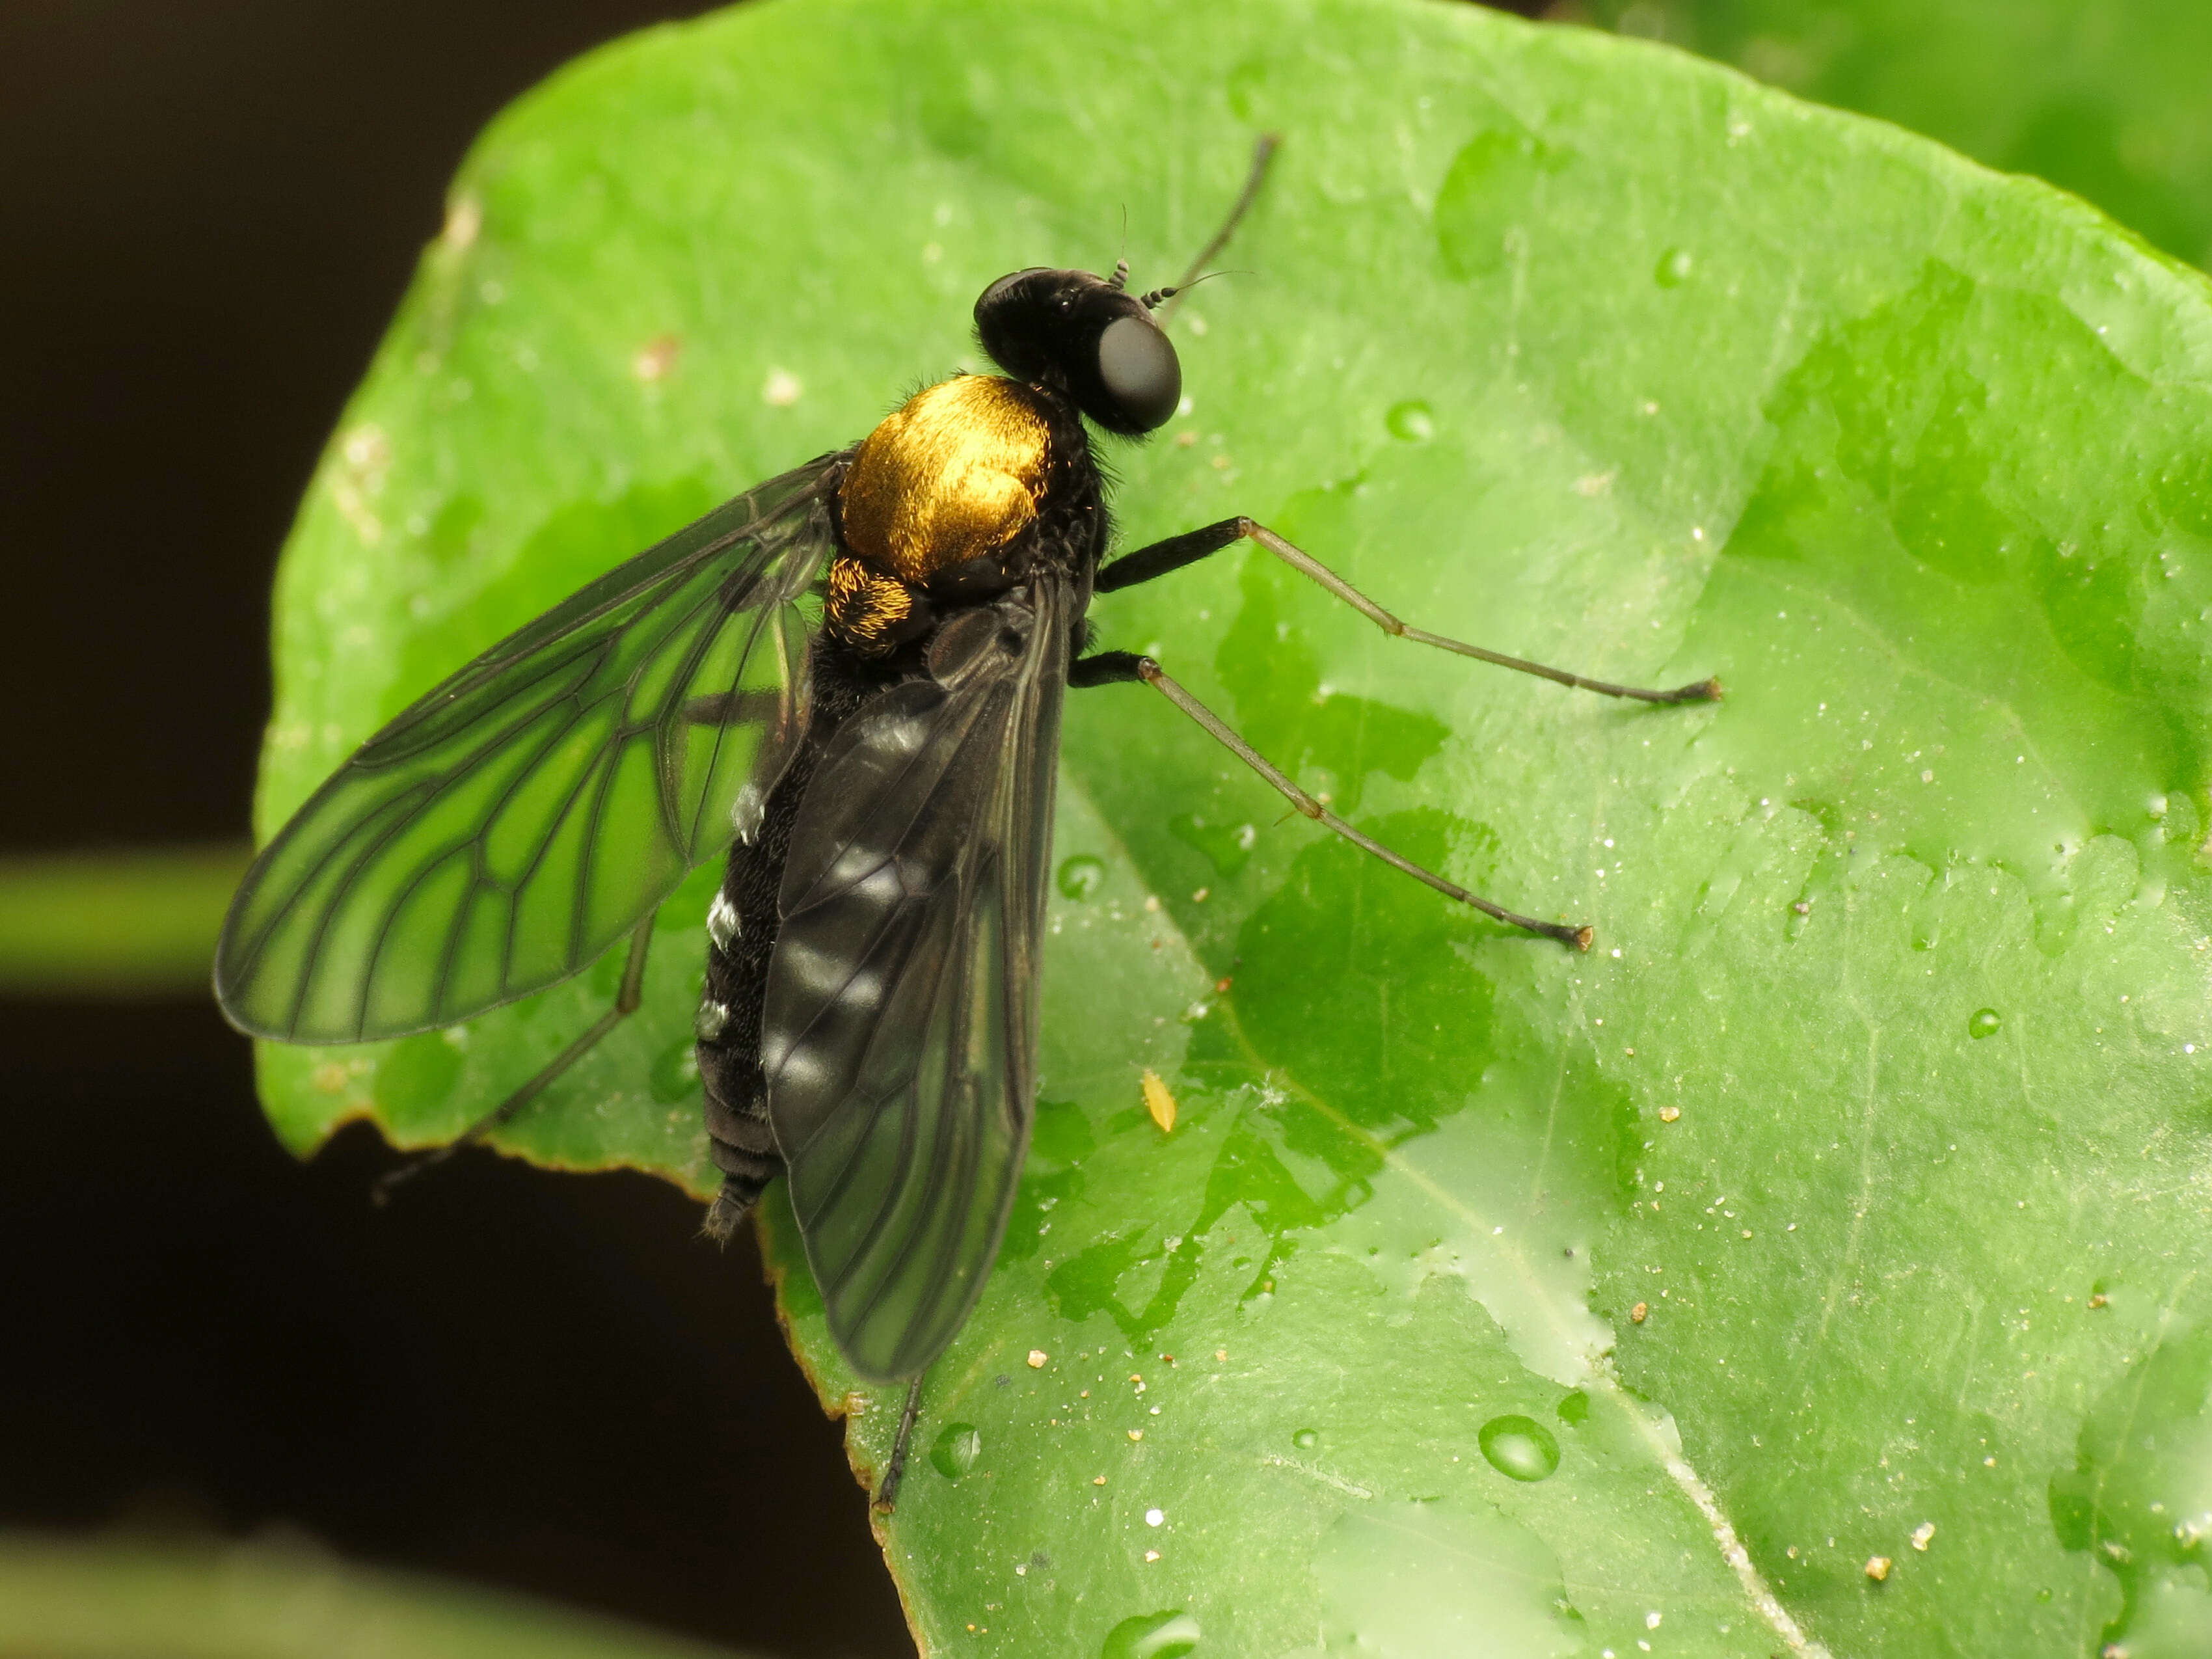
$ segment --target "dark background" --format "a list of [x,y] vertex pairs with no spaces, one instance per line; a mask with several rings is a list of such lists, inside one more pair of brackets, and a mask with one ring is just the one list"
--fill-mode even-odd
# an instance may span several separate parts
[[[359,1126],[302,1166],[276,1146],[254,1103],[247,1048],[202,1000],[111,1004],[0,1000],[0,1525],[243,1534],[287,1528],[366,1559],[471,1576],[785,1656],[912,1653],[841,1444],[786,1352],[749,1234],[723,1257],[696,1242],[697,1207],[666,1185],[638,1176],[557,1177],[478,1153],[459,1158],[378,1211],[366,1194],[393,1155]],[[276,554],[315,459],[441,216],[444,185],[473,135],[501,105],[578,52],[629,30],[707,8],[635,0],[15,0],[0,9],[0,548],[8,626],[0,680],[11,738],[0,800],[0,854],[244,840],[266,682],[266,591]]]

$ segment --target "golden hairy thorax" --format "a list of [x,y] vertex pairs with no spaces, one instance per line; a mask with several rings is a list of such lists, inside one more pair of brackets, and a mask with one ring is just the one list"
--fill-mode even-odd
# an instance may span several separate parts
[[842,555],[832,562],[828,577],[827,612],[834,630],[848,642],[873,655],[894,647],[915,630],[909,623],[916,611],[913,594],[904,583],[874,571],[854,557]]
[[1049,430],[1032,392],[1018,383],[994,376],[963,375],[924,390],[882,422],[858,448],[842,483],[840,499],[845,542],[860,558],[907,583],[917,583],[1006,544],[1033,522],[1048,485]]

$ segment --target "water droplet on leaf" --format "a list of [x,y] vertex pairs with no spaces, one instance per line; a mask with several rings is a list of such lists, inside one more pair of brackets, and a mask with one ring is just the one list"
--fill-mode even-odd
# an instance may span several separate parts
[[1056,880],[1060,892],[1069,899],[1087,901],[1095,896],[1105,880],[1106,868],[1103,860],[1094,855],[1079,854],[1065,860],[1059,867]]
[[971,1424],[957,1422],[947,1425],[937,1437],[929,1451],[931,1463],[948,1480],[957,1480],[972,1470],[980,1457],[981,1443],[979,1430]]
[[1198,1621],[1186,1611],[1172,1609],[1134,1617],[1118,1623],[1108,1635],[1100,1651],[1100,1659],[1179,1659],[1195,1651],[1202,1637]]
[[1434,435],[1433,415],[1430,406],[1421,400],[1407,400],[1393,405],[1386,414],[1386,426],[1393,436],[1403,441],[1419,443],[1429,441]]
[[[374,1091],[378,1103],[390,1121],[403,1122],[433,1114],[445,1104],[459,1083],[463,1067],[463,1054],[440,1032],[424,1032],[401,1040],[384,1054],[375,1067]],[[342,1071],[337,1078],[337,1087],[327,1092],[343,1092],[348,1079]]]
[[1978,1040],[1992,1036],[2000,1029],[2002,1023],[2001,1016],[1995,1009],[1984,1008],[1975,1012],[1969,1018],[1967,1028],[1970,1038]]
[[654,1099],[663,1104],[675,1103],[695,1093],[699,1086],[696,1043],[688,1038],[669,1048],[654,1060],[648,1073],[648,1087]]
[[1522,1482],[1541,1481],[1555,1472],[1560,1457],[1557,1442],[1547,1430],[1530,1418],[1518,1414],[1494,1418],[1482,1426],[1479,1433],[1480,1446],[1485,1459],[1506,1477]]

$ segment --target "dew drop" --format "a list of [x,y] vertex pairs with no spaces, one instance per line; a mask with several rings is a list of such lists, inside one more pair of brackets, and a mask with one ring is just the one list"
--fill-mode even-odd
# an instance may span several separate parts
[[1393,436],[1403,441],[1419,443],[1428,442],[1434,435],[1433,415],[1430,405],[1421,400],[1407,400],[1393,405],[1386,413],[1386,426]]
[[1557,1470],[1559,1456],[1557,1442],[1549,1431],[1529,1417],[1509,1414],[1491,1419],[1479,1431],[1480,1446],[1485,1459],[1506,1477],[1522,1482],[1541,1481]]
[[970,1423],[957,1422],[947,1425],[933,1441],[929,1455],[932,1464],[948,1480],[957,1480],[972,1470],[980,1457],[981,1443],[979,1430]]
[[[374,1092],[380,1105],[388,1115],[404,1121],[410,1114],[430,1112],[443,1106],[459,1083],[464,1060],[460,1048],[434,1030],[407,1037],[387,1049],[376,1066]],[[319,1071],[316,1083],[331,1093],[344,1093],[352,1078],[342,1066],[327,1076]]]
[[1970,1038],[1978,1040],[1991,1036],[2001,1028],[2002,1018],[1995,1009],[1983,1008],[1972,1014],[1966,1024]]
[[1100,1659],[1179,1659],[1196,1650],[1201,1639],[1201,1628],[1193,1615],[1177,1608],[1138,1616],[1120,1622],[1109,1633],[1100,1650]]
[[1583,1389],[1575,1389],[1564,1395],[1557,1407],[1557,1413],[1561,1420],[1571,1426],[1578,1426],[1588,1419],[1589,1412],[1589,1397]]
[[1106,878],[1106,868],[1103,860],[1094,855],[1077,854],[1064,860],[1059,867],[1056,877],[1057,884],[1062,895],[1073,900],[1087,901],[1096,896]]
[[1293,1445],[1301,1449],[1310,1450],[1316,1447],[1320,1438],[1318,1431],[1311,1428],[1305,1428],[1298,1431],[1292,1437]]
[[694,1094],[699,1087],[696,1044],[685,1039],[670,1047],[653,1060],[648,1073],[648,1087],[654,1099],[663,1104],[672,1104]]
[[1687,281],[1692,271],[1694,262],[1692,254],[1686,249],[1678,247],[1668,249],[1660,256],[1654,270],[1654,281],[1663,288],[1676,288]]

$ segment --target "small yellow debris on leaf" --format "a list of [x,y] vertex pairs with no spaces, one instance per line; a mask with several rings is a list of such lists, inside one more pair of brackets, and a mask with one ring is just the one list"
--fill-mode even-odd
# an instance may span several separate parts
[[1934,1522],[1923,1522],[1911,1534],[1911,1541],[1916,1551],[1926,1552],[1936,1531]]
[[1680,1107],[1669,1104],[1660,1108],[1658,1115],[1662,1121],[1670,1123],[1679,1120],[1680,1114]]
[[1027,1364],[1033,1369],[1041,1369],[1048,1363],[1048,1354],[1043,1350],[1030,1350],[1027,1356]]
[[1869,1558],[1865,1565],[1864,1571],[1867,1577],[1877,1583],[1885,1581],[1889,1575],[1893,1565],[1890,1558],[1877,1555]]
[[665,334],[653,339],[636,353],[632,363],[632,372],[638,380],[650,384],[667,378],[673,369],[682,349],[682,342],[675,336]]
[[1151,1116],[1163,1133],[1172,1132],[1176,1118],[1176,1102],[1158,1073],[1147,1067],[1141,1075],[1141,1088],[1145,1103]]
[[1104,1486],[1107,1483],[1107,1477],[1102,1474],[1093,1478],[1092,1484],[1097,1486]]
[[1142,1440],[1144,1431],[1140,1429],[1133,1429],[1127,1431],[1128,1439],[1133,1442],[1138,1442]]
[[1630,1312],[1630,1317],[1632,1323],[1641,1324],[1647,1319],[1649,1310],[1647,1303],[1640,1302],[1633,1305]]

